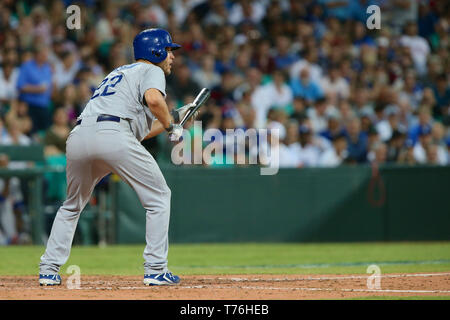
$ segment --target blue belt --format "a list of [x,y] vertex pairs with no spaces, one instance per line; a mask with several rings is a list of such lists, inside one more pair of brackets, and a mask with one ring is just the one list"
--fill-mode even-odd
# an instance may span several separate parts
[[[105,121],[109,121],[120,122],[120,120],[121,118],[116,116],[110,115],[101,115],[97,117],[97,122]],[[76,123],[76,125],[77,125],[81,124],[82,120],[83,119],[79,119]]]

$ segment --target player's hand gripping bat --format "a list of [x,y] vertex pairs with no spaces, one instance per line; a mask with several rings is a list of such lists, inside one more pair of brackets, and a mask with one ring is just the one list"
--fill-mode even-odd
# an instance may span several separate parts
[[180,120],[180,125],[183,126],[198,110],[207,100],[210,96],[210,90],[204,87],[196,97],[192,103],[192,105],[185,114],[181,121]]

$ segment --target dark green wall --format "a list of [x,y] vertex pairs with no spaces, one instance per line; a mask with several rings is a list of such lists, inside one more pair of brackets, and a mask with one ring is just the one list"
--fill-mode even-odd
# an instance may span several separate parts
[[[170,241],[175,242],[271,242],[294,241],[314,242],[333,241],[450,240],[450,167],[387,167],[379,169],[379,174],[370,167],[345,167],[329,169],[281,169],[276,176],[259,176],[259,168],[226,168],[214,169],[194,167],[172,167],[162,169],[172,193],[172,208],[170,230]],[[145,224],[145,212],[133,191],[128,185],[121,182],[116,185],[117,231],[117,243],[144,242]]]

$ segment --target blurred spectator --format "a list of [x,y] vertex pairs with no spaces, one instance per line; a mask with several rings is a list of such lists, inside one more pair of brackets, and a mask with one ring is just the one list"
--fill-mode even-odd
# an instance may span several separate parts
[[[228,13],[224,0],[211,0],[210,3],[210,9],[204,18],[203,23],[207,26],[222,26],[227,23]],[[179,2],[183,2],[188,3],[193,1],[186,1],[178,0]],[[176,5],[173,7],[183,7],[180,5]],[[182,10],[176,10],[175,8],[175,13]],[[181,21],[181,17],[177,20]]]
[[12,100],[9,111],[6,113],[5,118],[6,121],[9,122],[15,121],[18,125],[19,129],[23,134],[27,135],[31,132],[32,126],[32,120],[28,113],[28,106],[26,102],[19,100]]
[[271,54],[270,49],[271,51],[270,41],[266,39],[261,39],[254,51],[252,59],[254,65],[262,72],[266,74],[270,74],[274,71],[276,67],[274,58]]
[[314,167],[319,165],[319,158],[321,153],[321,149],[319,147],[315,142],[312,130],[306,125],[299,126],[299,140],[301,148],[299,163],[301,166],[308,167]]
[[431,127],[432,126],[426,125],[421,127],[420,128],[418,134],[418,142],[415,144],[414,149],[414,156],[416,161],[421,164],[425,164],[427,161],[427,156],[426,151],[431,144],[432,144]]
[[[277,130],[278,134],[279,142],[277,146],[278,150],[274,149],[272,144],[271,152],[279,152],[279,168],[290,168],[299,166],[299,161],[298,154],[292,151],[292,150],[286,142],[287,131],[282,123],[276,121],[272,121],[266,126],[270,133],[273,130]],[[290,142],[294,137],[290,137]]]
[[265,14],[265,2],[261,1],[251,0],[245,1],[247,0],[237,0],[232,5],[229,12],[228,21],[234,25],[238,25],[244,21],[248,20],[254,23],[259,23],[263,18]]
[[337,104],[338,99],[348,99],[350,95],[350,88],[346,80],[341,76],[341,72],[338,66],[331,66],[328,71],[328,75],[323,78],[320,85],[323,90],[325,95],[333,104]]
[[346,133],[345,129],[342,123],[341,122],[341,117],[340,113],[336,110],[332,110],[326,114],[327,122],[327,128],[319,133],[322,136],[331,141],[333,140],[333,137],[341,134]]
[[327,124],[327,111],[335,107],[329,106],[328,101],[324,98],[320,98],[315,101],[314,106],[307,109],[306,113],[308,118],[311,122],[312,128],[315,133],[318,133],[326,130]]
[[450,35],[449,37],[450,25],[448,19],[442,18],[441,17],[434,25],[429,23],[429,24],[424,25],[427,27],[433,30],[432,26],[434,26],[434,31],[436,31],[429,36],[429,40],[433,49],[437,50],[438,49],[443,48],[448,50],[450,46]]
[[300,77],[295,79],[291,80],[291,86],[293,93],[295,97],[301,97],[309,102],[313,102],[322,97],[323,97],[323,93],[318,83],[314,81],[314,80],[310,77],[309,69],[305,68],[300,70]]
[[301,145],[299,142],[299,130],[300,128],[298,122],[295,120],[289,120],[286,125],[286,136],[284,142],[288,150],[290,156],[293,160],[292,167],[298,167],[302,165],[300,161],[301,157]]
[[53,119],[53,123],[47,130],[44,137],[43,142],[45,146],[44,151],[44,155],[49,156],[65,154],[66,150],[66,141],[71,129],[68,125],[68,117],[65,110],[62,108],[57,108],[54,113]]
[[382,25],[388,25],[392,27],[395,33],[400,33],[404,27],[407,23],[416,20],[418,17],[418,5],[419,1],[413,0],[394,0],[390,1],[381,1],[381,10],[384,14],[381,15]]
[[438,147],[440,146],[433,143],[428,146],[426,150],[426,154],[427,164],[434,165],[446,165],[447,159],[444,160],[440,155],[440,150],[442,150]]
[[448,83],[446,74],[440,74],[437,78],[435,83],[432,87],[434,95],[436,101],[435,114],[438,116],[449,114],[450,106],[450,86]]
[[403,132],[406,130],[399,122],[399,108],[395,105],[388,105],[384,110],[383,115],[384,113],[384,118],[375,125],[377,130],[380,135],[380,139],[385,142],[391,139],[394,130],[397,130]]
[[248,89],[242,92],[242,97],[236,105],[236,110],[238,111],[238,115],[235,120],[237,127],[242,128],[245,130],[250,128],[254,128],[255,119],[256,117],[256,113],[251,104],[251,91],[252,90]]
[[421,86],[417,82],[416,76],[414,70],[408,70],[405,74],[404,80],[402,80],[403,84],[399,94],[399,98],[407,100],[414,111],[418,108],[422,99],[423,94],[423,90]]
[[293,96],[292,91],[289,86],[285,82],[285,76],[280,70],[275,70],[272,74],[272,81],[255,89],[252,95],[252,105],[256,112],[256,127],[264,127],[267,118],[268,112],[270,108],[277,108],[289,113],[293,112],[292,108]]
[[400,154],[405,143],[406,136],[405,133],[401,132],[397,130],[394,130],[392,135],[390,139],[387,143],[387,162],[395,163],[399,160]]
[[374,160],[372,160],[372,162],[378,164],[378,165],[386,163],[387,159],[388,151],[387,145],[385,143],[379,142],[381,143],[376,143],[372,148],[370,152],[373,155],[369,157]]
[[270,107],[272,107],[283,110],[288,114],[292,113],[292,109],[293,95],[291,88],[286,84],[286,77],[284,73],[280,71],[276,70],[271,74],[273,81],[264,86],[264,90],[266,91],[266,95],[270,100]]
[[[418,35],[418,31],[416,22],[410,20],[405,26],[405,33],[400,37],[399,41],[402,46],[409,48],[411,55],[413,59],[415,68],[418,73],[422,76],[426,71],[426,66],[427,58],[430,52],[430,48],[428,42],[422,37]],[[411,3],[415,3],[417,1],[411,1]],[[397,17],[395,20],[397,21]]]
[[317,165],[324,167],[335,167],[340,165],[344,162],[348,155],[347,147],[347,142],[345,134],[339,134],[333,138],[332,143],[333,141],[333,148],[330,148],[321,154],[320,158]]
[[294,119],[300,124],[301,124],[307,119],[306,110],[306,105],[305,101],[301,98],[297,97],[294,97],[293,104],[293,112],[290,116],[290,118]]
[[50,45],[52,40],[51,35],[51,27],[47,12],[43,4],[37,4],[32,10],[30,15],[32,19],[33,23],[33,34],[36,38],[41,40],[46,45]]
[[18,97],[29,105],[29,114],[33,122],[32,134],[40,130],[45,130],[50,124],[50,117],[49,106],[51,101],[52,83],[52,73],[50,64],[48,62],[48,47],[39,44],[36,48],[33,60],[23,63],[20,69],[17,85],[20,93]]
[[276,39],[276,53],[274,57],[276,67],[282,70],[286,70],[299,59],[298,55],[292,52],[291,51],[289,38],[284,35],[279,35]]
[[10,117],[6,122],[7,134],[2,141],[2,144],[9,145],[27,145],[31,144],[31,139],[23,133],[21,129],[21,125],[20,121],[16,118]]
[[350,120],[346,126],[347,130],[347,142],[348,160],[352,161],[356,163],[362,163],[366,161],[367,153],[367,134],[361,130],[361,123],[359,118],[355,117]]
[[410,139],[406,139],[404,145],[400,151],[397,162],[401,164],[411,165],[415,165],[418,163],[417,162],[414,156],[414,144],[412,140]]
[[216,86],[220,84],[221,80],[220,74],[214,70],[214,57],[211,55],[204,55],[202,58],[202,63],[201,68],[194,72],[193,77],[192,77],[199,87],[211,89]]
[[[73,127],[75,126],[77,118],[81,112],[81,108],[80,103],[78,98],[77,89],[75,85],[71,84],[65,87],[62,92],[61,101],[61,106],[65,111],[67,115],[69,122],[70,126]],[[90,98],[90,93],[89,97]]]
[[[24,207],[23,196],[20,185],[19,179],[13,176],[12,178],[0,179],[0,245],[19,244],[30,244],[31,240],[28,231]],[[9,160],[8,156],[4,154],[0,154],[0,168],[7,168],[9,164]]]
[[431,132],[432,139],[432,143],[435,147],[436,151],[437,164],[442,165],[446,165],[447,163],[447,153],[445,141],[445,127],[439,122],[435,122],[432,127]]
[[425,132],[427,130],[426,128],[431,126],[432,120],[431,113],[429,109],[425,107],[423,107],[419,109],[418,114],[418,123],[412,126],[411,127],[409,131],[409,137],[412,141],[415,144],[418,139],[421,132]]
[[17,63],[16,58],[14,51],[8,51],[3,54],[2,68],[1,66],[0,71],[0,108],[5,105],[9,105],[10,101],[17,98],[18,92],[16,85],[19,73],[19,69],[14,65]]
[[61,89],[74,81],[75,77],[79,70],[81,66],[81,62],[77,58],[74,53],[68,51],[64,51],[61,56],[61,61],[55,64],[54,81],[56,84],[57,89]]
[[301,72],[305,69],[309,69],[309,76],[311,80],[316,83],[320,82],[322,75],[322,68],[317,64],[318,60],[318,52],[316,48],[306,49],[303,54],[304,58],[293,64],[290,69],[290,79],[297,79],[301,76]]
[[177,71],[174,75],[167,79],[168,80],[167,85],[168,86],[167,91],[170,91],[170,95],[180,101],[184,99],[185,96],[194,94],[200,91],[200,87],[192,80],[191,76],[191,72],[188,66],[180,63]]

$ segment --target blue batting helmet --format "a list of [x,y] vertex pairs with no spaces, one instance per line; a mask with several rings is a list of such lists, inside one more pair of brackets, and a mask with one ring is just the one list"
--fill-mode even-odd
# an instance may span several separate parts
[[159,63],[165,60],[167,56],[166,48],[171,48],[174,50],[180,48],[181,46],[177,44],[172,42],[172,39],[170,35],[167,31],[163,29],[154,28],[152,29],[148,29],[141,32],[135,37],[133,42],[134,54],[135,60],[142,59],[147,60],[154,63]]

